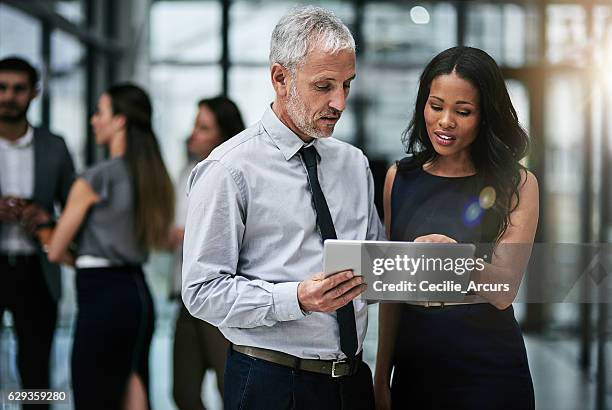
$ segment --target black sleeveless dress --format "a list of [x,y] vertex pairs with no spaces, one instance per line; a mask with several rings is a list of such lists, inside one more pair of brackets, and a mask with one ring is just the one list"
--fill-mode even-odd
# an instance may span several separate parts
[[[522,335],[511,306],[502,311],[487,303],[440,307],[426,307],[403,304],[394,354],[394,370],[391,389],[393,408],[475,410],[506,409],[519,410],[535,408],[533,387]],[[478,206],[478,198],[484,184],[478,175],[463,177],[442,177],[431,175],[419,167],[410,166],[410,159],[406,158],[400,162],[391,193],[391,240],[411,241],[420,236],[430,234],[443,234],[461,242],[475,243],[494,242],[496,229],[495,217]]]

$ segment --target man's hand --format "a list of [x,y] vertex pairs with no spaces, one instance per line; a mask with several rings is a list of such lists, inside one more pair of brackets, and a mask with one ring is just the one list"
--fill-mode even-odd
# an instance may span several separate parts
[[22,210],[24,206],[24,200],[16,197],[10,196],[0,197],[0,222],[18,222],[21,215]]
[[351,270],[336,273],[326,278],[325,273],[321,272],[314,275],[310,278],[299,283],[297,291],[299,304],[302,309],[307,312],[332,312],[347,304],[364,291],[365,285],[361,276],[354,276]]
[[48,212],[39,206],[33,203],[31,203],[23,208],[20,221],[25,229],[29,231],[30,233],[35,234],[37,229],[39,225],[48,223],[52,219]]

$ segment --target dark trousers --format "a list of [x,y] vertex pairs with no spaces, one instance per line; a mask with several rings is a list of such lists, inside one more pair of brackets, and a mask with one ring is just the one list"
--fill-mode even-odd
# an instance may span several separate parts
[[225,355],[229,344],[218,329],[205,321],[193,317],[182,304],[177,321],[174,335],[173,356],[173,397],[178,408],[182,410],[201,410],[205,409],[202,399],[202,384],[207,369],[212,369],[216,372],[218,391],[223,394],[223,386],[225,362]]
[[[20,375],[22,388],[27,389],[50,389],[49,367],[50,355],[57,318],[57,304],[53,299],[49,291],[37,256],[8,257],[0,254],[0,321],[5,310],[12,312],[14,329],[17,341],[17,363]],[[23,408],[48,409],[49,405],[27,405]]]
[[224,404],[225,410],[243,409],[262,410],[301,409],[328,409],[357,410],[374,409],[374,401],[371,372],[367,364],[362,363],[356,375],[334,378],[326,375],[293,369],[262,360],[253,358],[238,352],[229,349],[226,361]]

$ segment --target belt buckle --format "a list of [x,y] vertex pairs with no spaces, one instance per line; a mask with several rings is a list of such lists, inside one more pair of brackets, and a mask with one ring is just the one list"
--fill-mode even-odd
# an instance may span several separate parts
[[436,307],[444,308],[445,307],[445,303],[443,302],[436,302],[426,301],[425,307],[429,308]]
[[332,362],[332,368],[331,377],[334,378],[342,377],[342,375],[338,374],[336,374],[336,365],[347,363],[347,360],[345,359],[341,360],[340,360]]

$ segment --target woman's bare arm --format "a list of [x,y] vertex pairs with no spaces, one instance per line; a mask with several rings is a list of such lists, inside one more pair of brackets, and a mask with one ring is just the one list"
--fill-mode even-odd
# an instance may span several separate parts
[[82,178],[78,178],[73,184],[69,193],[66,205],[62,213],[54,230],[48,249],[48,260],[55,263],[59,263],[64,260],[70,244],[77,233],[89,210],[98,200],[98,196],[93,190],[90,184]]

